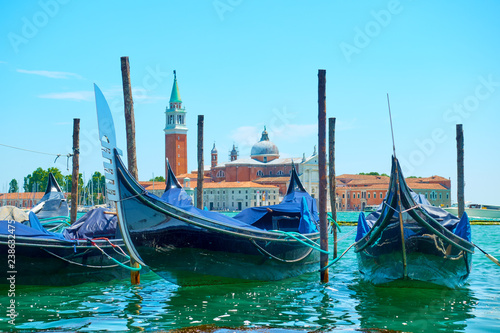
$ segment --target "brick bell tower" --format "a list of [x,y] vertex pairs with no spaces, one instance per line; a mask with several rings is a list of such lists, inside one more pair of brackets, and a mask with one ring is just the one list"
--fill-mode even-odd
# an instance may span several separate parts
[[[187,173],[187,131],[188,131],[185,120],[186,112],[182,105],[182,101],[179,92],[176,76],[176,72],[174,69],[174,80],[169,105],[166,109],[166,125],[164,130],[165,134],[165,156],[168,160],[175,175]],[[165,178],[167,175],[167,165],[165,160]]]

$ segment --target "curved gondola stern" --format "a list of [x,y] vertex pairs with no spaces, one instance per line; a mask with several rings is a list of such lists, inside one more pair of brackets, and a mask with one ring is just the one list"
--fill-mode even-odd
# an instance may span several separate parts
[[59,217],[65,217],[69,216],[69,210],[67,201],[58,183],[53,174],[49,172],[46,190],[43,196],[37,204],[37,205],[30,210],[37,215],[41,219],[45,219]]
[[168,158],[166,159],[167,169],[167,175],[165,192],[173,188],[177,188],[181,189],[182,187],[179,182],[174,173],[170,165]]
[[286,195],[292,194],[294,192],[306,192],[306,191],[301,182],[298,175],[295,166],[292,159],[292,170],[291,172],[289,184]]
[[116,204],[118,223],[126,246],[131,257],[142,265],[144,265],[131,240],[126,223],[120,200],[120,191],[118,183],[118,175],[117,164],[119,163],[120,155],[123,155],[122,151],[116,147],[116,137],[113,119],[109,106],[102,92],[96,84],[94,84],[99,133],[99,137],[101,144],[104,169],[104,173],[106,181],[106,195],[108,199]]
[[167,167],[166,183],[166,187],[164,192],[160,199],[165,202],[172,205],[177,206],[192,206],[193,204],[191,197],[187,194],[178,180],[175,175],[173,171],[167,157],[166,161]]
[[46,194],[53,192],[61,192],[62,194],[62,191],[54,176],[52,172],[49,172],[48,179],[47,187],[45,193]]

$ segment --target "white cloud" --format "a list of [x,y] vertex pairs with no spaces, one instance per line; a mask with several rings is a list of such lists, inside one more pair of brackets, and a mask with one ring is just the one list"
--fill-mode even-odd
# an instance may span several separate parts
[[284,140],[290,142],[290,143],[302,141],[304,138],[312,136],[317,136],[318,130],[318,124],[287,124],[276,129],[272,129],[272,128],[268,130],[271,141],[279,141]]
[[31,70],[17,69],[17,72],[22,73],[28,74],[37,75],[50,78],[61,79],[68,79],[72,78],[81,79],[83,78],[79,75],[74,73],[66,72],[60,72],[41,70]]
[[[148,95],[148,90],[141,87],[132,87],[132,95],[134,103],[141,104],[145,104],[154,102],[160,100],[167,100],[167,97],[163,96],[156,96]],[[123,90],[122,86],[114,86],[109,89],[102,91],[108,100],[108,102],[116,98],[118,98],[123,101]]]
[[255,143],[259,141],[261,136],[262,130],[260,127],[258,128],[254,126],[242,126],[231,131],[230,138],[239,146],[240,150],[244,150],[248,148],[253,146]]
[[138,87],[134,88],[133,86],[132,91],[132,93],[134,102],[136,102],[142,104],[150,103],[159,100],[166,100],[167,98],[168,97],[162,96],[154,96],[148,95],[148,90],[144,89],[145,88]]
[[[266,129],[268,133],[270,141],[276,143],[280,142],[297,143],[304,141],[304,139],[312,137],[317,137],[318,129],[317,124],[287,124],[277,128],[268,127]],[[263,127],[259,126],[242,126],[231,131],[230,137],[239,147],[242,152],[250,149],[255,143],[259,141],[262,135]]]
[[94,93],[91,91],[75,91],[77,92],[72,92],[52,93],[40,95],[38,96],[39,98],[52,99],[68,100],[79,101],[92,101],[94,98]]
[[353,118],[345,121],[336,120],[336,130],[341,131],[347,131],[355,129],[359,128],[358,127],[358,125],[357,118]]

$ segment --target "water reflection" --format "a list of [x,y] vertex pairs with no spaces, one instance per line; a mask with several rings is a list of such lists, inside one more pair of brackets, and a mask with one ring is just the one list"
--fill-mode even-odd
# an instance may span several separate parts
[[[134,318],[143,318],[148,330],[165,330],[184,327],[215,324],[220,327],[271,327],[294,328],[310,330],[331,330],[339,326],[355,325],[352,314],[343,304],[342,297],[349,301],[348,295],[338,297],[338,291],[327,285],[318,283],[318,274],[307,274],[300,277],[277,282],[263,283],[250,283],[226,285],[182,288],[171,285],[161,280],[153,281],[136,290],[138,297],[132,297],[128,299],[128,304],[124,309],[127,315]],[[131,327],[136,329],[140,325],[136,319]],[[165,286],[171,287],[168,291],[162,290]]]
[[459,289],[448,289],[435,287],[431,285],[421,285],[417,287],[407,282],[399,284],[390,284],[383,286],[377,286],[360,280],[351,285],[350,289],[355,293],[351,295],[359,302],[355,307],[359,315],[360,327],[365,329],[374,328],[418,332],[441,331],[446,332],[466,331],[466,319],[474,318],[473,311],[478,301],[471,290],[467,287]]

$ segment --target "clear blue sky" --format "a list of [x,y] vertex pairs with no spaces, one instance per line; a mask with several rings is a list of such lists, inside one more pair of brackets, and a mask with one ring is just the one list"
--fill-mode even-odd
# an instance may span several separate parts
[[[452,195],[456,202],[456,154],[455,125],[460,122],[464,126],[465,150],[466,201],[500,204],[499,150],[500,98],[500,1],[372,1],[368,2],[320,1],[315,2],[227,0],[203,1],[41,1],[3,1],[0,7],[0,81],[2,120],[1,144],[50,153],[68,154],[71,150],[73,118],[81,118],[81,170],[88,179],[94,171],[102,171],[92,84],[97,83],[111,104],[120,147],[126,149],[121,84],[120,56],[129,56],[134,93],[138,166],[141,181],[164,173],[164,113],[170,94],[175,68],[183,103],[187,110],[189,169],[196,169],[196,115],[205,115],[205,160],[208,165],[210,149],[215,141],[221,161],[225,161],[234,142],[239,148],[241,157],[246,157],[266,125],[271,140],[278,145],[282,157],[310,156],[317,141],[317,69],[327,69],[327,117],[337,117],[336,146],[336,174],[376,171],[389,174],[392,150],[386,95],[390,95],[397,151],[406,176],[443,176],[452,179]],[[65,159],[20,151],[0,146],[3,162],[0,166],[0,191],[6,191],[9,181],[15,177],[22,188],[24,177],[38,167],[57,167],[67,174]]]

